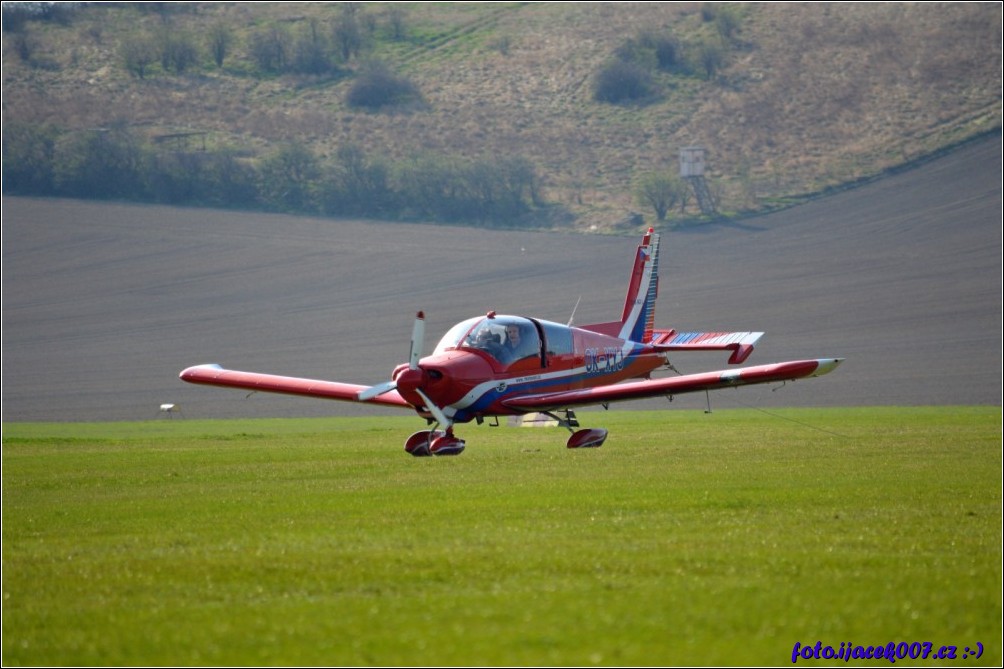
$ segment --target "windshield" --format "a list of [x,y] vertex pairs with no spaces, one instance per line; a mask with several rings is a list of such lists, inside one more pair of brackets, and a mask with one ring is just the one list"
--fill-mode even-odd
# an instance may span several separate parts
[[459,347],[465,336],[469,333],[473,326],[485,318],[483,317],[475,317],[458,323],[449,330],[441,339],[434,350],[434,354],[439,354],[445,351]]
[[473,349],[483,351],[505,365],[526,357],[540,355],[540,340],[535,326],[529,319],[507,316],[501,316],[492,318],[484,317],[471,319],[459,323],[446,333],[437,346],[435,352],[439,353],[452,349]]

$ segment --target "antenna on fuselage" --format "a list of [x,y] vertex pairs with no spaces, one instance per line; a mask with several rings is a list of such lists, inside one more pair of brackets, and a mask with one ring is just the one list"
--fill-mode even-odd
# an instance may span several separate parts
[[567,324],[568,327],[572,327],[574,320],[574,316],[578,306],[581,300],[581,296],[580,295],[573,309]]

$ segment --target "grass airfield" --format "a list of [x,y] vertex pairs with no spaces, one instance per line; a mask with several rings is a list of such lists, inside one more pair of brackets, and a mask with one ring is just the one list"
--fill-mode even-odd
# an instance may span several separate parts
[[[1001,411],[999,407],[748,410],[580,413],[583,424],[608,427],[611,435],[604,448],[577,452],[564,449],[564,430],[460,426],[469,448],[460,457],[415,459],[402,452],[403,440],[423,425],[412,417],[213,421],[176,419],[133,423],[10,423],[3,426],[3,665],[790,665],[794,643],[874,646],[903,642],[958,646],[956,660],[900,660],[896,664],[1001,665]],[[986,649],[980,658],[958,659],[978,642]],[[851,664],[891,664],[883,658]]]

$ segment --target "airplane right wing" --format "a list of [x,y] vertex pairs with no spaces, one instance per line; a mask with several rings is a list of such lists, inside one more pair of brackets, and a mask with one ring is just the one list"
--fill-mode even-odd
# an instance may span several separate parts
[[831,358],[783,362],[729,370],[691,374],[680,376],[636,381],[564,391],[512,397],[503,401],[510,408],[523,411],[549,411],[565,409],[571,407],[597,404],[720,389],[747,385],[778,382],[818,376],[831,372],[842,362],[842,358]]

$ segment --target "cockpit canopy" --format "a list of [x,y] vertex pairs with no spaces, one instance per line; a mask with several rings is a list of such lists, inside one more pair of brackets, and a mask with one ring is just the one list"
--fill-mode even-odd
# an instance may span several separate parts
[[435,350],[436,354],[455,349],[464,350],[480,350],[506,366],[518,360],[532,356],[541,357],[541,342],[537,327],[530,319],[511,316],[484,316],[466,320],[456,325],[448,331],[440,341]]

